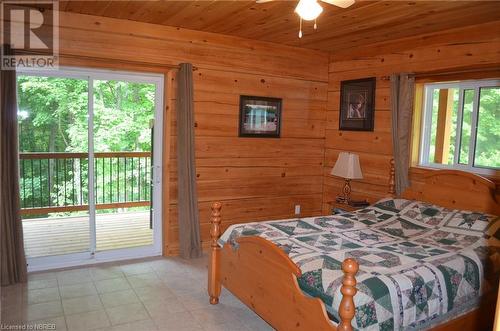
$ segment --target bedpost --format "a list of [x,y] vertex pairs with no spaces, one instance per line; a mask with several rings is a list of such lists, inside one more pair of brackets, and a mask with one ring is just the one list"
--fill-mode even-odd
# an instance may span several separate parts
[[354,302],[353,298],[357,291],[356,287],[356,282],[355,275],[359,268],[358,264],[353,258],[349,258],[344,260],[342,264],[342,269],[344,273],[341,290],[342,297],[339,309],[339,313],[341,321],[340,322],[337,329],[339,331],[351,331],[353,330],[351,322],[355,314],[355,309]]
[[388,193],[390,196],[391,197],[395,197],[395,162],[393,158],[391,158],[390,163],[390,170],[389,175],[390,173],[388,188]]
[[214,305],[218,303],[221,290],[221,284],[219,278],[219,254],[220,248],[217,242],[220,236],[220,226],[221,220],[220,213],[222,205],[219,201],[212,204],[211,210],[212,208],[210,231],[211,240],[210,255],[209,267],[208,284],[208,291],[210,298],[210,304]]

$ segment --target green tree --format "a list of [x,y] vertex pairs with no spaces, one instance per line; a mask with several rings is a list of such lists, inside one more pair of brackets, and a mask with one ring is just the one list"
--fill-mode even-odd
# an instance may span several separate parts
[[[88,81],[82,79],[18,75],[19,139],[21,152],[75,152],[86,153],[88,149]],[[149,122],[154,116],[155,102],[155,84],[116,81],[96,80],[93,85],[94,97],[93,109],[94,117],[94,131],[93,140],[95,152],[126,151],[151,151],[151,138]],[[26,160],[21,161],[21,189],[23,207],[88,203],[88,162],[85,157],[76,159]],[[95,163],[96,172],[101,180],[96,180],[97,202],[113,202],[120,198],[125,199],[112,189],[129,184],[137,187],[128,191],[128,200],[143,193],[142,201],[149,192],[145,191],[148,160],[130,160],[126,171],[126,160],[102,160],[102,164]],[[116,171],[121,165],[122,177],[118,178]]]
[[492,88],[481,88],[480,93],[480,97],[476,145],[475,160],[475,165],[479,166],[500,168],[500,88],[496,87]]

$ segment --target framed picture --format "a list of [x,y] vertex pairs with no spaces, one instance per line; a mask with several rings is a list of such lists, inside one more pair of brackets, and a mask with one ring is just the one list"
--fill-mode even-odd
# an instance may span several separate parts
[[368,131],[373,131],[374,127],[375,94],[376,82],[376,77],[371,78],[343,81],[341,83],[340,113],[339,126],[339,130]]
[[276,98],[249,96],[240,96],[239,137],[267,137],[278,138],[280,137],[281,115],[282,99]]

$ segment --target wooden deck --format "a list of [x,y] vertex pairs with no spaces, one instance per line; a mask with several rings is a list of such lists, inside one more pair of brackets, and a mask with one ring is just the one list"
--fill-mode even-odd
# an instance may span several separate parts
[[[89,251],[89,220],[87,216],[68,217],[37,219],[23,219],[23,225],[25,249],[27,257],[34,257],[82,252]],[[153,244],[153,230],[149,228],[149,211],[143,212],[134,212],[107,214],[98,214],[96,218],[96,245],[98,251],[121,248],[125,248],[149,245]]]

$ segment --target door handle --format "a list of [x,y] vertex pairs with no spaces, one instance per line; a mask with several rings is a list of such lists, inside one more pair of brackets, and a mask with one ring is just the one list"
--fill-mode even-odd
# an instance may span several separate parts
[[153,173],[152,184],[160,184],[161,182],[161,166],[154,166],[152,167]]

